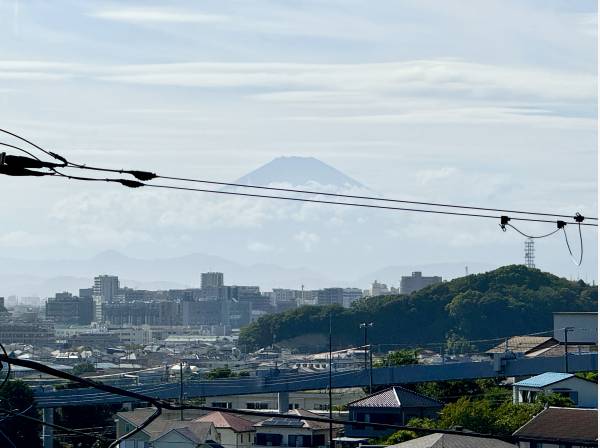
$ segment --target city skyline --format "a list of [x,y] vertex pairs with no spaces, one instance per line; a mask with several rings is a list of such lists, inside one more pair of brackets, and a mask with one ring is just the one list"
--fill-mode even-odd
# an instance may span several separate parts
[[[596,3],[494,1],[483,5],[477,2],[404,2],[380,2],[376,8],[362,1],[326,4],[309,3],[300,11],[292,6],[259,2],[228,8],[215,1],[198,6],[176,1],[168,7],[141,1],[135,7],[65,1],[62,13],[48,6],[6,1],[0,7],[12,25],[2,28],[3,125],[80,163],[146,169],[172,175],[232,181],[285,155],[319,159],[381,196],[571,214],[597,215],[596,94]],[[217,197],[191,193],[133,190],[115,186],[70,183],[54,179],[5,179],[5,189],[19,192],[19,201],[9,197],[1,214],[7,230],[0,238],[3,257],[74,259],[112,249],[147,260],[159,254],[175,257],[197,252],[224,256],[248,265],[272,263],[285,268],[300,266],[337,278],[397,265],[487,261],[492,267],[523,262],[523,238],[514,232],[502,233],[494,222],[394,213],[353,211],[317,204],[294,206],[273,201]],[[587,249],[581,269],[573,265],[560,234],[537,243],[537,266],[567,278],[597,279],[597,253]],[[548,226],[531,223],[521,229],[532,234],[548,232]],[[597,246],[597,233],[585,228],[584,245]],[[136,42],[135,51],[120,42],[126,37]],[[567,227],[572,242],[577,239],[575,226]],[[316,186],[340,191],[340,184]]]

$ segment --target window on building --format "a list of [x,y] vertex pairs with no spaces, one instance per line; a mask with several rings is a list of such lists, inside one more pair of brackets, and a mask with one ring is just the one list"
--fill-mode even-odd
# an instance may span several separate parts
[[317,434],[313,436],[313,446],[325,446],[325,435],[321,434]]
[[264,410],[269,409],[269,403],[267,402],[247,402],[246,405],[246,409],[260,410]]
[[256,436],[256,444],[266,446],[282,446],[282,441],[283,437],[281,434],[277,434],[257,433]]
[[309,447],[313,446],[311,443],[311,436],[307,435],[289,435],[288,438],[288,447]]
[[299,409],[299,403],[291,403],[288,405],[288,409],[290,410],[295,409]]
[[211,405],[213,407],[227,409],[232,409],[232,402],[212,402]]

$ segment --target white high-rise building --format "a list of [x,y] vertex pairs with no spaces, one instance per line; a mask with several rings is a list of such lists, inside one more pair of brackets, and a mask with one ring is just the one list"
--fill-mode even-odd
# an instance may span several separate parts
[[94,277],[93,297],[94,307],[94,316],[93,318],[95,322],[104,322],[104,304],[112,302],[115,299],[119,292],[119,281],[117,276],[105,275]]

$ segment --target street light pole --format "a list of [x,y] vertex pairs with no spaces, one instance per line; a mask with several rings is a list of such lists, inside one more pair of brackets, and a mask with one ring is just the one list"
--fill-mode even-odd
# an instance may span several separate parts
[[368,343],[368,328],[373,326],[373,322],[362,322],[364,323],[360,323],[359,327],[364,329],[364,346],[363,344],[364,352],[364,365],[365,371],[368,367],[368,355],[367,351]]

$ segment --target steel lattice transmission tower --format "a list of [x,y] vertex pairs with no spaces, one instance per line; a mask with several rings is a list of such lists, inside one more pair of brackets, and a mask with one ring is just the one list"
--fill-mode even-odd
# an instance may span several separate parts
[[524,248],[525,252],[525,265],[529,268],[535,268],[535,253],[534,240],[530,238],[528,238],[525,242]]

